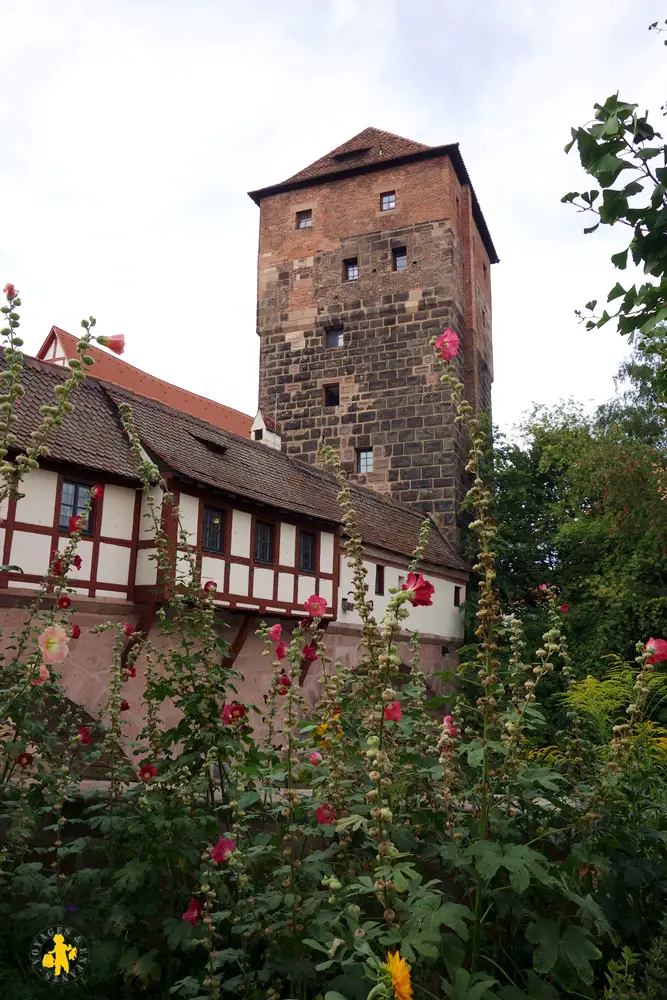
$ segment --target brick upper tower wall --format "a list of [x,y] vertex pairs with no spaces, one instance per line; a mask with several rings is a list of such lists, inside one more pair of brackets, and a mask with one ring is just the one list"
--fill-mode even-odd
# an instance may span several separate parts
[[[465,490],[466,444],[434,365],[430,337],[451,325],[463,339],[458,363],[469,399],[477,409],[489,407],[492,375],[490,259],[474,219],[471,188],[460,183],[449,157],[441,156],[315,183],[261,197],[258,281],[258,333],[260,337],[260,408],[277,419],[286,452],[307,462],[317,462],[321,437],[339,450],[344,467],[359,481],[423,511],[433,511],[444,528],[455,534],[458,508]],[[373,448],[374,471],[362,475],[355,472],[356,449]],[[392,270],[392,249],[407,248],[407,271]],[[324,385],[339,385],[340,401],[337,407],[324,406]],[[358,258],[359,280],[344,281],[343,261]],[[342,347],[326,347],[326,331],[341,328],[345,333]],[[296,227],[296,213],[311,210],[313,226],[303,230]],[[381,212],[381,193],[396,192],[396,209]]]

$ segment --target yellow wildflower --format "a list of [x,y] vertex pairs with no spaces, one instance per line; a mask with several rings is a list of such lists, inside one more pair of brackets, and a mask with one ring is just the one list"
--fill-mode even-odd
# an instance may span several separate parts
[[387,954],[387,961],[383,968],[389,973],[393,990],[394,1000],[413,1000],[413,993],[411,982],[410,970],[405,958],[401,957],[400,952],[388,953]]

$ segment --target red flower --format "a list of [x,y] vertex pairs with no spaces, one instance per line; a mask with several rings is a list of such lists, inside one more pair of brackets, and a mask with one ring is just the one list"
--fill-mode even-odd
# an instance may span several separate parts
[[227,862],[231,853],[236,850],[236,843],[234,840],[227,838],[220,838],[217,844],[211,849],[211,860],[218,864]]
[[229,727],[233,722],[243,720],[246,716],[246,706],[237,702],[233,702],[225,705],[224,704],[220,717],[225,725]]
[[317,595],[313,595],[304,602],[304,606],[309,613],[314,617],[322,616],[326,610],[327,602],[324,598]]
[[647,659],[647,663],[652,664],[667,661],[667,641],[664,639],[649,638],[646,644],[646,650],[653,654]]
[[315,648],[309,645],[303,647],[301,654],[302,658],[307,662],[312,662],[317,660],[318,656],[317,652]]
[[205,593],[208,593],[217,591],[217,583],[212,580],[208,580],[205,584],[203,589]]
[[24,751],[18,755],[17,759],[17,763],[21,768],[29,766],[32,762],[33,758],[33,755],[29,753]]
[[91,744],[91,735],[90,731],[88,727],[82,725],[78,728],[77,732],[79,737],[82,744]]
[[90,497],[93,499],[99,499],[103,496],[104,490],[103,486],[96,484],[91,487],[90,492]]
[[125,669],[125,676],[133,678],[136,677],[136,669],[134,665],[128,665]]
[[52,562],[51,571],[54,576],[60,576],[62,573],[62,560],[59,555],[58,550],[52,550],[51,555],[51,564]]
[[148,782],[152,778],[158,776],[158,768],[151,764],[143,764],[140,768],[138,773],[141,781]]
[[400,721],[402,714],[399,701],[394,700],[391,705],[387,705],[384,710],[384,718],[389,721]]
[[115,335],[109,336],[103,335],[96,338],[97,342],[105,346],[110,350],[119,355],[120,355],[124,352],[125,344],[125,339],[124,335]]
[[564,604],[559,605],[558,610],[565,614],[569,612],[569,604],[565,602]]
[[127,636],[131,636],[134,631],[134,625],[130,623],[126,622],[123,627],[124,634]]
[[291,680],[286,674],[282,674],[278,679],[278,683],[282,686],[287,687],[291,687]]
[[287,644],[285,642],[280,642],[275,648],[274,653],[277,659],[280,660],[286,657]]
[[72,564],[76,570],[80,570],[82,566],[82,557],[77,553],[72,560]]
[[126,711],[130,709],[130,706],[127,700],[122,700],[120,704],[120,711]]
[[73,624],[71,628],[71,632],[70,634],[72,639],[76,639],[80,638],[81,634],[81,627],[77,624]]
[[432,602],[431,598],[435,589],[431,583],[425,580],[422,573],[416,574],[412,572],[408,574],[406,581],[403,585],[402,590],[411,592],[409,599],[413,606],[432,606]]
[[435,342],[435,347],[441,351],[442,358],[446,361],[450,360],[456,356],[459,348],[460,340],[455,331],[448,327]]
[[194,898],[190,898],[187,910],[182,915],[182,920],[190,923],[193,928],[199,923],[203,912],[203,907],[200,901]]
[[282,632],[282,624],[277,624],[272,626],[268,631],[269,638],[274,642],[279,642],[281,638]]
[[86,525],[86,518],[82,515],[72,515],[69,519],[68,523],[68,527],[70,532],[74,532],[82,530]]
[[62,610],[67,609],[71,607],[72,602],[70,597],[66,595],[62,595],[57,602],[57,607]]
[[278,688],[278,694],[282,696],[286,695],[288,692],[288,688],[286,687],[282,687]]
[[12,283],[8,283],[4,286],[3,291],[9,300],[15,298],[17,294],[15,287]]
[[318,824],[323,825],[332,825],[336,817],[333,809],[327,804],[323,804],[315,810],[315,814]]

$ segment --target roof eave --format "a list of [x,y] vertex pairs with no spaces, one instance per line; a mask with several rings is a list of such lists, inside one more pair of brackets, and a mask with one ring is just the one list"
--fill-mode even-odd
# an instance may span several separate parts
[[460,183],[469,187],[471,192],[473,215],[483,242],[489,256],[490,263],[498,263],[499,259],[460,151],[458,143],[430,147],[424,150],[363,165],[351,166],[343,170],[331,171],[314,177],[282,182],[278,184],[248,192],[249,197],[259,206],[263,198],[290,191],[318,185],[332,181],[372,172],[413,162],[444,156],[449,156]]

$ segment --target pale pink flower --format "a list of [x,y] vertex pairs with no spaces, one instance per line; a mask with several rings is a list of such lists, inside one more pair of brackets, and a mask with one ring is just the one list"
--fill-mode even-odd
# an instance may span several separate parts
[[31,685],[36,686],[40,686],[46,682],[50,679],[50,675],[48,670],[46,666],[42,663],[40,666],[40,671],[39,676],[31,681]]
[[59,625],[53,625],[46,628],[38,638],[38,645],[42,653],[43,660],[45,664],[51,664],[64,661],[68,654],[69,649],[68,645],[70,637],[64,629]]

